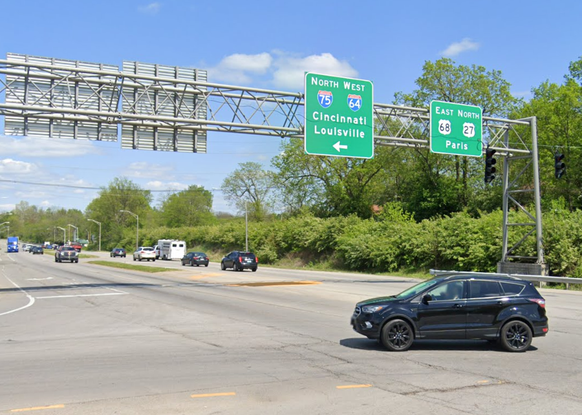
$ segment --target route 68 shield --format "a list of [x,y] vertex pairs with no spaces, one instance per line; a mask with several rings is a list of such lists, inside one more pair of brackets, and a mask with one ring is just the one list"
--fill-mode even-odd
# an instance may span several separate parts
[[360,95],[357,95],[349,94],[347,99],[349,108],[354,111],[358,111],[361,107],[362,103],[362,99]]
[[319,104],[324,108],[326,108],[330,107],[333,101],[333,95],[331,91],[325,91],[322,90],[318,91],[318,96],[317,96]]

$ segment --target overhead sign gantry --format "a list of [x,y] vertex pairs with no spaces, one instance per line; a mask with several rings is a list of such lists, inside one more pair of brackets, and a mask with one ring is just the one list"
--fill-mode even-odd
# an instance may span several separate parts
[[[263,135],[281,138],[288,137],[305,138],[306,151],[318,154],[368,158],[373,156],[374,145],[413,148],[431,148],[434,140],[435,150],[449,154],[481,156],[482,137],[487,137],[488,148],[504,159],[503,170],[503,250],[500,264],[510,265],[518,261],[527,261],[535,272],[543,273],[545,268],[543,251],[536,118],[512,120],[480,116],[472,110],[459,108],[453,103],[441,103],[434,117],[429,109],[377,103],[373,103],[372,82],[312,74],[319,81],[308,86],[314,89],[296,93],[209,83],[203,70],[124,61],[122,70],[110,65],[38,57],[10,53],[0,64],[0,96],[4,95],[5,102],[0,102],[0,115],[5,116],[5,135],[29,135],[80,139],[118,141],[120,130],[122,148],[182,152],[205,153],[207,149],[206,132],[211,131]],[[519,256],[518,249],[531,234],[536,238],[537,256]],[[449,145],[446,138],[439,144],[430,136],[433,122],[437,130],[450,131]],[[526,223],[511,223],[510,207],[525,213],[530,220]],[[531,171],[534,186],[520,188],[518,178]],[[536,211],[527,212],[532,193]],[[447,114],[448,105],[453,105],[453,112]],[[336,83],[318,84],[325,79]],[[305,119],[300,108],[306,106]],[[315,142],[308,137],[313,132]],[[509,169],[515,161],[517,168]],[[511,247],[510,240],[518,240]],[[339,125],[326,125],[328,121]],[[517,234],[510,239],[510,232]]]

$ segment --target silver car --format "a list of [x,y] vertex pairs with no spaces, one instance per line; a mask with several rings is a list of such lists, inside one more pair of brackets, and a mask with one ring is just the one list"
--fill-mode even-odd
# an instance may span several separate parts
[[156,259],[156,254],[153,247],[139,247],[133,254],[133,260],[135,261],[137,260],[141,261],[145,259],[149,261],[155,261]]

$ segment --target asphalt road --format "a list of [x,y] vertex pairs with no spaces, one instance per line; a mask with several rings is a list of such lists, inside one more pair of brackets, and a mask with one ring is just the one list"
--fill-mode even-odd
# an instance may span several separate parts
[[[392,353],[352,331],[349,322],[356,301],[370,297],[398,293],[416,281],[380,276],[282,270],[260,267],[256,273],[223,271],[214,262],[208,267],[181,267],[178,261],[156,261],[142,265],[174,267],[179,271],[154,274],[113,269],[90,264],[83,258],[78,264],[55,263],[51,255],[11,254],[0,252],[0,413],[29,412],[48,414],[344,414],[367,413],[413,414],[497,414],[501,413],[582,414],[582,293],[544,290],[551,327],[546,338],[536,338],[527,353],[511,354],[482,341],[418,342],[406,353]],[[132,262],[130,258],[110,260]]]

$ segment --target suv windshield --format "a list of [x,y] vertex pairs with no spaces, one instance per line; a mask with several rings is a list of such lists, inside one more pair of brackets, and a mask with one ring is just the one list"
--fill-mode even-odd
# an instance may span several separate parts
[[404,291],[397,295],[396,294],[396,298],[401,298],[399,299],[405,298],[412,297],[417,295],[428,288],[429,288],[436,284],[440,282],[440,280],[436,280],[432,279],[434,280],[425,281],[418,284]]

